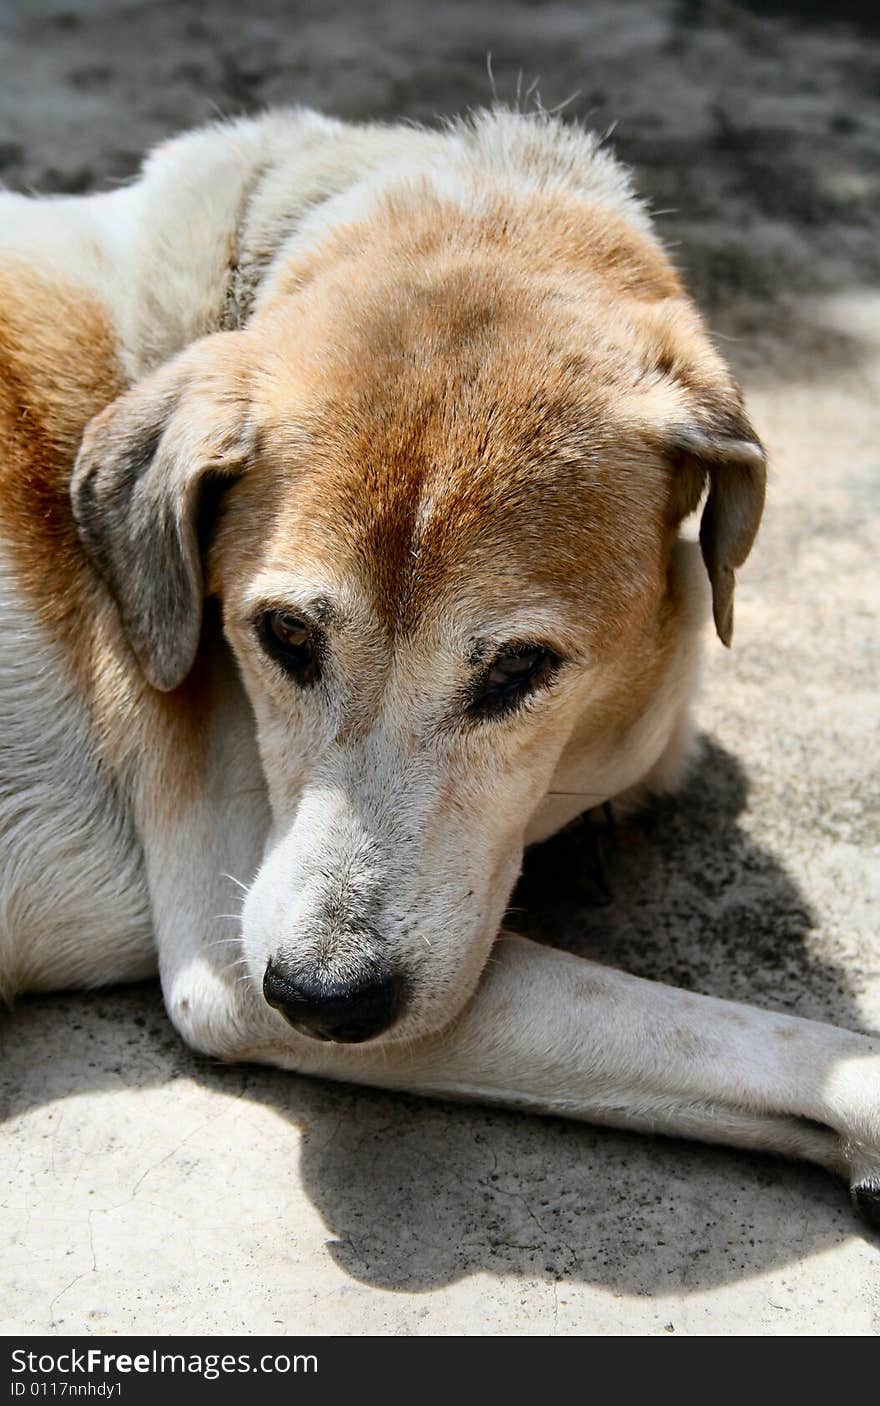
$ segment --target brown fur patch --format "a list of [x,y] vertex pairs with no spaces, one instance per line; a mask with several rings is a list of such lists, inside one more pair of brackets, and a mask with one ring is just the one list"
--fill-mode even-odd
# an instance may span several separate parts
[[[69,488],[72,467],[85,424],[124,388],[113,331],[105,312],[91,295],[53,280],[19,260],[5,259],[0,270],[0,528],[25,602],[63,651],[78,693],[89,702],[95,718],[99,743],[111,764],[123,771],[143,760],[144,733],[156,732],[150,751],[161,758],[163,724],[173,725],[184,756],[195,756],[201,706],[195,682],[168,701],[147,689],[123,638],[112,602],[84,555],[71,514]],[[172,793],[182,780],[180,751],[156,791]]]
[[6,265],[0,272],[0,526],[12,552],[24,594],[59,641],[75,642],[79,654],[87,618],[96,609],[96,592],[81,551],[70,512],[68,486],[71,467],[85,423],[122,389],[111,329],[104,314],[92,298],[53,282],[20,265]]

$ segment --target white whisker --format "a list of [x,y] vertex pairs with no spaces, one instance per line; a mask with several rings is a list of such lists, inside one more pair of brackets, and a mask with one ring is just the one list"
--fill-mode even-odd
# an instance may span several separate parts
[[562,111],[582,95],[584,89],[577,89],[566,99],[552,107],[543,109],[544,115],[554,115]]
[[249,891],[249,886],[234,876],[226,872],[221,872],[221,877],[227,879],[238,886],[246,895]]
[[490,49],[486,55],[486,68],[493,100],[497,105],[498,99],[497,88],[492,65],[492,53]]

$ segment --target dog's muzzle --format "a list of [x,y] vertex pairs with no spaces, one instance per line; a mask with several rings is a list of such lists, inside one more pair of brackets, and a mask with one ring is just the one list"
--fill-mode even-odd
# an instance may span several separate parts
[[270,959],[264,975],[263,992],[268,1004],[281,1012],[297,1031],[316,1039],[344,1043],[359,1043],[379,1035],[393,1024],[399,1012],[402,998],[402,981],[389,970],[373,968],[366,976],[352,980],[327,982],[319,977],[312,978],[294,977]]

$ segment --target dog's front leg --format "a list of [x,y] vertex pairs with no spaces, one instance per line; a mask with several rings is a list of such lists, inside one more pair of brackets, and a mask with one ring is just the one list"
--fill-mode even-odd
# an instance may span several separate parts
[[[228,968],[224,979],[229,1001],[225,1026],[215,1026],[216,1041],[196,1043],[224,1057],[260,1061],[308,1073],[384,1087],[487,1103],[808,1158],[848,1178],[863,1209],[880,1218],[880,1042],[829,1026],[658,985],[516,937],[501,937],[476,994],[464,1013],[441,1034],[417,1041],[354,1046],[319,1043],[297,1034]],[[218,968],[209,961],[188,971],[188,982],[198,1002],[210,991],[213,1011],[218,1010]]]
[[[848,1177],[865,1208],[880,1216],[880,1042],[818,1023],[695,994],[640,979],[519,938],[502,937],[475,998],[462,1017],[441,1036],[400,1049],[317,1047],[307,1061],[313,1071],[427,1093],[495,1103],[651,1132],[658,1132],[806,1157]],[[272,1058],[270,1051],[252,1050],[252,1058]]]
[[212,715],[206,772],[191,801],[154,826],[146,850],[164,994],[171,1018],[190,1045],[219,1058],[258,1061],[337,1079],[500,1105],[806,1157],[848,1177],[865,1207],[880,1215],[880,1042],[836,1028],[662,986],[512,936],[500,938],[477,990],[464,1012],[442,1032],[426,1038],[358,1045],[326,1044],[298,1034],[266,1002],[239,962],[236,881],[247,884],[259,864],[270,821],[249,710],[236,680],[229,678]]
[[180,738],[170,735],[165,758],[145,758],[140,821],[162,990],[169,1015],[184,1039],[195,1048],[226,1058],[236,1058],[244,1038],[253,1038],[264,1012],[268,1018],[275,1014],[248,990],[241,961],[240,914],[244,893],[261,863],[271,820],[251,710],[228,652],[216,641],[204,643],[200,665],[211,707],[205,710],[195,761],[177,761]]

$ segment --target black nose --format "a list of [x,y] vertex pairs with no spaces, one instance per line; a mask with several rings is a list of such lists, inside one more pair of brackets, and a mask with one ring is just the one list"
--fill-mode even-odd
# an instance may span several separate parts
[[357,979],[346,981],[293,977],[271,960],[267,966],[263,983],[264,996],[269,1005],[280,1011],[295,1029],[314,1038],[347,1043],[358,1043],[380,1034],[394,1022],[400,1006],[403,983],[387,969],[373,970]]

